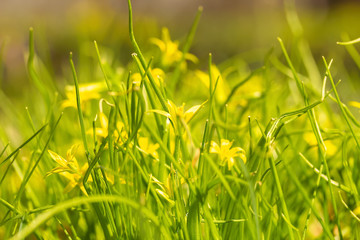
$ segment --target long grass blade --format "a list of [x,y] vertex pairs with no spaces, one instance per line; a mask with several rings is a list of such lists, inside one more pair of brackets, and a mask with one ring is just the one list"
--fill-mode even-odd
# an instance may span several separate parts
[[5,163],[15,154],[22,148],[38,135],[40,132],[44,130],[47,125],[46,123],[43,127],[42,127],[29,138],[22,144],[11,153],[0,163],[0,167]]
[[38,216],[26,226],[20,232],[9,240],[18,240],[23,239],[30,235],[34,231],[47,221],[53,217],[57,214],[62,212],[72,207],[80,206],[80,205],[84,204],[100,202],[111,202],[128,205],[129,206],[136,210],[138,210],[144,214],[150,221],[156,225],[154,226],[159,226],[163,233],[164,229],[161,226],[159,220],[156,215],[146,208],[142,206],[138,203],[132,200],[123,197],[111,195],[94,195],[94,196],[74,198],[60,203],[56,205],[52,208]]

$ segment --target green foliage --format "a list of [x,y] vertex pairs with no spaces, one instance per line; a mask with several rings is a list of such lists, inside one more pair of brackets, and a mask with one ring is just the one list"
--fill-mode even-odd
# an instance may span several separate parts
[[[129,1],[129,34],[134,53],[131,62],[121,65],[102,45],[95,42],[93,49],[87,49],[88,61],[76,60],[71,53],[67,79],[70,84],[54,94],[56,84],[43,80],[40,72],[48,72],[43,65],[37,65],[34,31],[30,29],[29,53],[27,65],[28,75],[38,94],[33,93],[34,104],[24,112],[12,106],[6,94],[0,91],[0,107],[13,122],[0,127],[0,239],[23,239],[27,237],[38,239],[341,239],[360,239],[359,158],[360,154],[357,113],[352,113],[338,90],[343,85],[336,81],[330,68],[338,70],[336,62],[313,58],[303,33],[300,22],[292,5],[286,5],[286,15],[296,40],[291,53],[279,37],[279,44],[263,58],[262,65],[254,68],[243,59],[233,59],[226,64],[215,65],[210,54],[207,69],[197,69],[197,58],[189,53],[202,12],[200,7],[184,43],[172,41],[168,30],[163,30],[163,38],[152,39],[154,49],[141,49],[136,40],[133,24],[131,2]],[[359,55],[355,47],[360,41],[344,38],[340,45],[344,45],[357,64]],[[155,49],[160,54],[159,59],[147,57]],[[350,106],[359,107],[359,102],[352,101]],[[15,135],[9,130],[15,126],[17,130]],[[237,67],[240,60],[246,67]]]

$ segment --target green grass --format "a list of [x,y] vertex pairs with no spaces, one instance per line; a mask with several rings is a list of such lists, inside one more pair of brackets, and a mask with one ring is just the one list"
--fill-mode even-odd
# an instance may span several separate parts
[[[295,42],[291,46],[279,38],[278,43],[261,61],[261,66],[238,68],[236,58],[215,66],[210,53],[208,59],[198,59],[189,53],[203,9],[199,8],[185,40],[179,45],[163,32],[162,38],[156,39],[150,50],[138,45],[133,24],[131,2],[129,1],[129,36],[134,51],[128,63],[121,64],[108,54],[106,48],[96,41],[85,57],[72,52],[64,74],[67,84],[65,88],[58,82],[48,80],[45,67],[35,50],[36,35],[30,27],[27,69],[30,82],[30,100],[23,100],[23,108],[14,107],[7,94],[0,90],[0,112],[5,119],[0,129],[0,239],[268,239],[360,239],[359,164],[360,150],[356,107],[360,104],[342,95],[345,91],[343,82],[358,80],[344,79],[342,83],[336,77],[343,68],[336,65],[338,60],[314,59],[293,6],[286,5],[286,14]],[[359,39],[351,41],[345,36],[340,43],[357,64],[359,55],[356,49]],[[207,69],[199,69],[199,62],[207,62]]]

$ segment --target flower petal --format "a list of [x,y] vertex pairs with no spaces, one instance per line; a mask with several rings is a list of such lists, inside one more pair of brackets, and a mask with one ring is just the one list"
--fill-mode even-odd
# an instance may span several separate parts
[[185,112],[184,117],[186,123],[190,122],[192,119],[207,102],[207,99],[206,101],[201,104],[202,105],[197,105],[192,107]]
[[219,147],[217,143],[213,141],[211,141],[210,153],[216,153],[220,154],[220,152],[221,152]]
[[230,157],[227,162],[228,166],[228,170],[232,170],[231,169],[235,163],[235,159],[232,157]]
[[68,161],[56,153],[50,150],[48,150],[48,152],[53,160],[54,160],[60,165],[64,167],[67,167]]

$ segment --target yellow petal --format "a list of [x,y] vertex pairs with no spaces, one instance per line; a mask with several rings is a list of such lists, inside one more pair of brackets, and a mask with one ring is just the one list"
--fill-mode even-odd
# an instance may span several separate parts
[[111,183],[112,184],[114,184],[114,175],[110,174],[105,174],[107,181]]
[[360,206],[356,208],[355,208],[353,212],[355,212],[353,213],[359,216],[360,214]]
[[56,153],[50,150],[48,150],[48,152],[53,160],[54,160],[60,165],[64,167],[67,167],[68,161]]
[[159,147],[159,144],[157,143],[155,144],[149,144],[148,148],[148,152],[151,153],[155,152]]
[[173,119],[174,120],[175,120],[177,115],[178,109],[178,107],[170,100],[167,101],[168,110],[170,115]]
[[148,147],[148,138],[144,137],[139,137],[138,139],[138,143],[141,149],[144,149],[142,150],[146,151]]
[[75,100],[66,99],[62,101],[60,108],[63,109],[67,108],[68,107],[72,107],[76,108],[77,106],[77,104]]
[[161,40],[156,38],[150,38],[150,42],[155,45],[158,46],[161,52],[165,52],[166,51],[166,47],[165,43]]
[[308,132],[304,134],[303,137],[306,142],[310,145],[317,145],[317,140],[313,132]]
[[163,82],[163,80],[165,75],[164,71],[158,68],[156,68],[151,70],[151,74],[152,74],[156,84],[160,87]]
[[360,103],[356,101],[351,101],[350,100],[349,105],[357,108],[360,108]]
[[246,155],[243,153],[242,152],[239,156],[241,160],[242,158],[242,160],[245,164],[247,161]]
[[228,140],[224,139],[221,139],[221,148],[222,150],[226,149],[230,149],[233,143]]
[[147,112],[152,112],[157,113],[164,116],[168,118],[173,122],[173,120],[171,114],[162,110],[152,109]]
[[161,191],[166,191],[164,184],[164,183],[161,182],[156,178],[152,175],[150,176],[154,184],[155,183],[163,190]]
[[69,168],[67,167],[57,167],[55,168],[50,171],[46,173],[45,177],[47,177],[53,174],[57,173],[66,172],[64,171],[69,171]]
[[70,149],[67,152],[67,160],[69,161],[73,161],[71,160],[75,157],[74,156],[78,150],[80,146],[79,144],[75,144],[73,145],[72,145]]
[[92,83],[85,83],[79,84],[79,89],[80,93],[98,93],[102,91],[105,91],[107,88],[106,84],[103,82],[94,82]]
[[240,147],[232,147],[230,151],[235,155],[243,154],[246,152]]
[[178,42],[176,41],[172,42],[168,41],[166,45],[167,49],[166,50],[169,61],[173,60],[174,61],[175,61],[182,57],[181,56],[182,53],[178,50]]
[[197,63],[198,61],[198,59],[195,55],[188,53],[185,55],[185,59],[189,60],[194,63]]
[[167,112],[161,110],[151,109],[153,110],[149,110],[148,112],[152,112],[157,113],[166,117],[170,119],[172,118],[170,114]]
[[116,125],[117,131],[118,129],[121,133],[121,131],[125,131],[125,128],[124,123],[120,122],[117,122]]
[[106,138],[108,134],[108,133],[107,129],[100,128],[96,128],[95,130],[95,134],[100,137]]
[[210,153],[220,153],[220,149],[217,143],[213,141],[211,141]]
[[131,79],[133,83],[135,83],[139,86],[141,81],[141,77],[140,73],[135,73],[131,75]]
[[71,182],[75,182],[76,184],[76,180],[74,179],[78,178],[76,173],[71,173],[67,171],[63,171],[63,172],[58,173],[63,176],[69,180]]
[[227,162],[228,164],[228,169],[231,170],[231,169],[235,163],[235,161],[233,157],[230,157]]
[[184,119],[186,123],[190,122],[192,119],[199,111],[205,104],[208,101],[206,100],[205,102],[200,105],[197,105],[192,107],[186,111],[184,115]]
[[151,72],[156,78],[158,76],[163,77],[165,74],[163,70],[159,68],[154,68],[154,70],[153,68]]
[[81,167],[80,172],[83,176],[89,167],[87,162]]
[[82,186],[81,184],[80,189],[84,194],[85,196],[89,196],[88,195],[83,185]]
[[106,116],[103,112],[100,112],[99,115],[99,117],[101,128],[106,129],[108,129],[108,120]]
[[77,183],[75,182],[69,182],[67,186],[65,187],[63,191],[65,192],[63,193],[68,193],[69,192],[76,187]]
[[161,36],[163,41],[164,41],[165,44],[169,44],[167,43],[171,42],[170,34],[168,28],[164,27],[162,29],[162,36]]
[[[230,89],[226,81],[223,79],[221,74],[219,70],[216,66],[217,65],[212,65],[211,67],[212,87],[214,88],[216,81],[218,81],[216,90],[215,95],[216,100],[220,102],[224,102],[226,99],[230,91]],[[194,72],[196,73],[195,74],[200,81],[203,82],[206,87],[209,88],[209,74],[199,70],[198,70]]]
[[[94,99],[98,99],[101,97],[100,92],[104,92],[107,88],[105,83],[101,82],[97,82],[95,83],[87,83],[81,84],[79,85],[80,99],[81,103],[83,103],[89,100]],[[63,101],[61,106],[62,108],[71,107],[77,107],[76,99],[75,86],[73,85],[69,85],[65,86],[65,94],[67,98]]]
[[175,202],[172,200],[170,198],[168,194],[158,189],[156,189],[156,192],[171,204],[173,205]]

